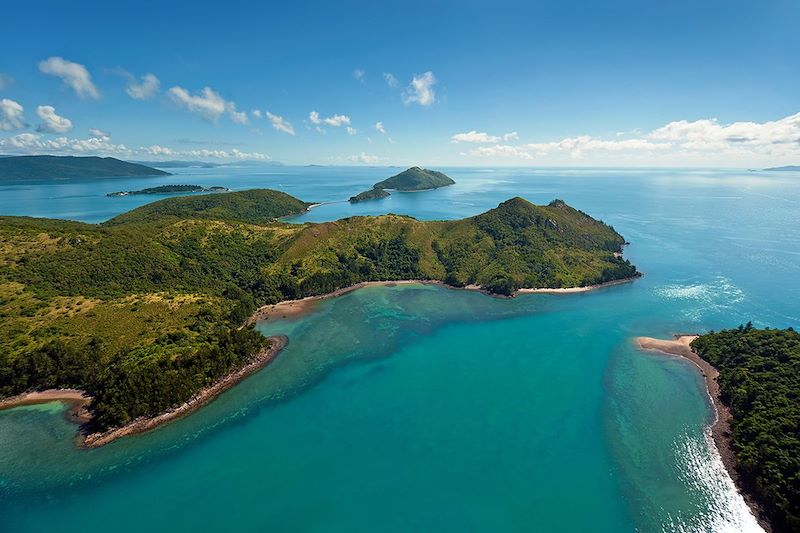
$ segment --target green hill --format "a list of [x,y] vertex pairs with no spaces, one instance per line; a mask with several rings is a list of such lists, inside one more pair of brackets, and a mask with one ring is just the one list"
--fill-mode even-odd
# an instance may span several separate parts
[[749,324],[736,329],[710,333],[693,340],[692,348],[719,371],[718,381],[722,400],[730,409],[732,417],[731,430],[736,463],[746,489],[753,493],[768,512],[775,531],[800,531],[800,334],[792,330],[756,329]]
[[110,177],[161,176],[170,174],[161,170],[138,164],[123,161],[109,157],[84,157],[66,156],[35,155],[31,156],[16,156],[0,158],[0,181],[6,180],[45,179],[72,179]]
[[354,196],[350,197],[348,201],[351,203],[356,203],[365,201],[386,198],[391,194],[382,189],[373,188],[373,189],[366,191],[360,193]]
[[211,219],[223,221],[235,221],[253,223],[266,223],[280,217],[302,213],[312,204],[299,200],[285,193],[273,190],[260,189],[239,192],[167,198],[140,207],[116,217],[104,223],[106,225],[115,225],[136,222],[151,222],[167,218],[200,219]]
[[379,182],[374,185],[374,189],[387,189],[401,191],[418,191],[438,188],[455,184],[455,181],[443,173],[416,167],[412,167],[396,175]]
[[516,197],[479,216],[453,221],[419,221],[407,216],[353,217],[326,223],[288,224],[275,218],[301,211],[309,204],[278,191],[257,190],[164,199],[123,214],[101,225],[21,217],[0,217],[0,396],[49,387],[74,387],[88,390],[97,398],[91,407],[97,428],[109,427],[180,404],[211,381],[248,360],[264,341],[254,329],[239,327],[258,305],[329,292],[361,281],[415,279],[441,280],[453,285],[478,284],[492,292],[508,294],[520,287],[553,287],[587,285],[636,275],[635,267],[617,256],[625,240],[612,228],[558,201],[540,207]]

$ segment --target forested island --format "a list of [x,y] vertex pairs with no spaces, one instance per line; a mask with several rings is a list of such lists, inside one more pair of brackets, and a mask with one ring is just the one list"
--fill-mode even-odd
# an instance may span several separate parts
[[153,195],[179,193],[210,192],[229,192],[228,188],[219,186],[205,187],[197,185],[166,185],[132,191],[122,191],[109,193],[105,196],[114,197],[136,195]]
[[731,411],[731,440],[741,484],[744,490],[754,495],[767,513],[775,531],[800,531],[800,334],[790,328],[786,330],[753,328],[749,323],[736,329],[713,332],[700,336],[691,343],[692,349],[719,371],[718,382],[721,400]]
[[170,173],[144,165],[122,161],[112,157],[91,157],[36,155],[30,156],[14,156],[0,158],[0,181],[51,179],[78,179],[110,177],[165,176]]
[[619,256],[625,241],[613,228],[557,200],[541,207],[516,197],[485,213],[464,220],[423,222],[406,216],[353,217],[326,223],[288,224],[276,219],[305,211],[310,204],[275,190],[249,191],[168,198],[137,208],[99,225],[23,217],[0,217],[0,396],[7,397],[34,390],[65,388],[84,390],[92,397],[85,432],[100,432],[175,408],[264,353],[266,340],[250,326],[243,327],[258,306],[330,292],[369,280],[436,280],[457,287],[476,285],[491,293],[510,295],[520,288],[586,286],[638,276],[635,267]]
[[390,196],[386,189],[408,192],[430,190],[455,184],[454,180],[443,173],[417,167],[412,167],[396,175],[374,184],[372,189],[358,194],[348,199],[351,203],[384,198]]

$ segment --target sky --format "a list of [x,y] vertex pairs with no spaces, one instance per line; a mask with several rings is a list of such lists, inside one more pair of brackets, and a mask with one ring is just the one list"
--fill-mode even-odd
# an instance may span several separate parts
[[795,0],[592,1],[396,2],[185,2],[10,2],[2,8],[0,59],[0,154],[106,155],[127,159],[267,160],[293,164],[473,166],[693,166],[758,167],[800,163],[800,3]]

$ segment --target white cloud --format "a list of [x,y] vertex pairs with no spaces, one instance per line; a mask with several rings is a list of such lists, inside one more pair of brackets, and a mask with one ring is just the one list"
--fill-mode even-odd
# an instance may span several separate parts
[[374,127],[376,131],[380,132],[380,133],[384,134],[386,133],[384,125],[381,121],[377,121],[379,122],[376,122]]
[[128,156],[133,153],[123,144],[111,144],[107,138],[92,137],[85,139],[79,139],[60,137],[53,139],[48,139],[39,134],[23,133],[14,136],[0,139],[0,149],[11,153],[24,154],[49,153],[62,153],[86,155],[98,154],[103,155]]
[[15,80],[10,76],[2,73],[0,73],[0,91],[9,87],[13,84]]
[[315,129],[321,133],[325,131],[318,125],[325,124],[333,127],[350,126],[350,118],[346,115],[335,114],[323,119],[317,111],[311,111],[309,114],[309,121],[313,124],[318,126]]
[[96,128],[91,128],[89,129],[89,133],[92,137],[105,138],[110,138],[110,134],[107,132],[100,130]]
[[342,115],[334,114],[333,116],[323,119],[324,123],[330,126],[337,127],[344,125],[350,125],[350,119],[347,115]]
[[205,120],[212,123],[216,123],[223,114],[227,112],[231,120],[236,123],[244,125],[248,123],[247,113],[243,112],[238,112],[235,102],[227,101],[221,96],[209,87],[204,87],[200,93],[195,95],[190,94],[187,90],[178,86],[169,89],[169,94],[172,100],[189,111],[198,114]]
[[251,111],[251,115],[255,118],[259,119],[262,117],[262,113],[261,110],[255,109]]
[[257,152],[247,152],[234,148],[229,150],[213,149],[177,150],[165,146],[155,145],[131,149],[122,144],[112,144],[108,137],[95,136],[85,139],[58,137],[54,139],[48,139],[39,134],[23,133],[10,137],[0,138],[0,151],[16,154],[32,154],[51,153],[85,155],[101,155],[127,158],[139,156],[162,158],[213,159],[230,160],[270,160],[269,155]]
[[451,138],[451,143],[460,143],[464,142],[469,143],[499,143],[501,140],[505,142],[516,140],[518,140],[518,136],[517,132],[513,132],[507,133],[501,136],[490,135],[484,132],[479,132],[472,130],[468,132],[455,134]]
[[363,152],[359,153],[361,154],[353,155],[349,156],[349,160],[353,162],[360,163],[367,163],[365,164],[375,163],[379,161],[379,157],[373,155],[369,155]]
[[291,135],[295,135],[295,131],[291,123],[286,120],[282,117],[271,113],[270,111],[265,114],[272,124],[273,128]]
[[99,98],[100,94],[93,82],[90,74],[84,65],[65,60],[63,57],[53,56],[39,63],[39,70],[43,73],[61,78],[65,84],[74,90],[80,97],[89,97],[95,99]]
[[435,102],[436,98],[433,86],[437,81],[431,70],[420,75],[414,75],[411,82],[403,95],[403,101],[407,104],[416,103],[423,106],[430,106]]
[[399,84],[399,82],[395,76],[391,73],[384,73],[383,75],[384,79],[389,87],[392,88],[396,88]]
[[24,128],[26,125],[23,119],[23,115],[24,107],[17,102],[10,99],[4,98],[0,100],[0,130],[5,131],[11,131]]
[[357,80],[363,83],[364,82],[365,72],[363,69],[355,69],[353,72],[353,77]]
[[37,132],[48,133],[65,133],[72,129],[72,123],[68,118],[60,116],[55,112],[55,108],[52,106],[38,106],[36,111],[38,116],[42,122],[37,127]]
[[[558,160],[559,155],[575,159],[590,157],[600,161],[603,157],[628,160],[637,159],[649,163],[660,162],[668,164],[699,163],[705,165],[740,163],[750,165],[756,162],[793,161],[800,157],[800,112],[777,120],[761,122],[742,121],[723,124],[716,119],[686,120],[674,121],[644,134],[637,130],[626,132],[611,140],[585,135],[569,137],[554,141],[516,145],[501,144],[498,138],[474,131],[454,136],[453,142],[483,142],[495,145],[479,147],[470,151],[467,155],[482,157]],[[636,135],[622,140],[618,137]],[[507,140],[511,134],[502,137]]]
[[132,76],[130,76],[130,81],[126,89],[127,94],[133,99],[142,100],[146,100],[153,97],[160,89],[160,81],[153,73],[148,73],[141,77],[141,83],[136,83]]
[[357,130],[354,128],[350,126],[347,126],[346,129],[347,133],[352,136],[357,134]]

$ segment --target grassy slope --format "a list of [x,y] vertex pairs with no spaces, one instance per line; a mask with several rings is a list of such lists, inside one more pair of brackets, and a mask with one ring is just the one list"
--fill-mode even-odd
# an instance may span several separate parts
[[583,285],[632,275],[636,269],[614,256],[624,241],[614,230],[559,202],[539,207],[517,197],[482,215],[458,221],[424,222],[403,216],[355,217],[327,223],[295,225],[278,222],[274,218],[304,209],[307,204],[277,191],[251,191],[167,199],[144,206],[99,225],[19,217],[0,217],[0,396],[34,388],[75,385],[95,393],[99,426],[119,424],[144,414],[154,414],[185,399],[207,383],[248,358],[262,343],[253,330],[237,328],[257,305],[326,292],[360,281],[421,278],[442,280],[457,285],[478,283],[495,292],[508,293],[519,287]]
[[749,326],[737,329],[709,333],[698,338],[691,344],[697,353],[718,369],[721,399],[730,407],[733,419],[731,424],[733,444],[738,469],[748,489],[754,493],[770,514],[776,531],[800,531],[800,334],[791,330],[757,330]]
[[402,191],[414,191],[430,189],[451,185],[456,182],[443,173],[417,167],[412,167],[396,175],[375,184],[373,188],[380,189],[390,189]]
[[147,166],[123,161],[108,157],[43,156],[20,156],[0,158],[0,180],[39,179],[51,178],[58,179],[70,179],[100,177],[120,177],[169,175],[169,173]]

